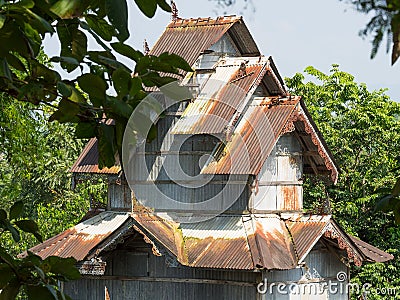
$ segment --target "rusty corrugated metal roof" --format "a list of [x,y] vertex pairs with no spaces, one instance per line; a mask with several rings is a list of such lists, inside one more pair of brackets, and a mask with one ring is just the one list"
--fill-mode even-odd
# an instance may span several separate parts
[[99,156],[98,151],[98,142],[96,138],[91,138],[76,161],[71,168],[69,172],[78,173],[85,173],[108,174],[118,174],[122,169],[117,161],[117,165],[110,168],[99,169],[98,164],[98,160]]
[[152,215],[134,215],[133,218],[137,221],[149,238],[155,239],[174,254],[181,264],[192,267],[207,268],[252,270],[257,268],[276,269],[291,269],[296,267],[296,257],[289,233],[285,227],[285,223],[276,215],[271,215],[255,217],[241,216],[218,216],[206,221],[191,223],[178,224]]
[[168,52],[176,54],[182,57],[192,66],[201,53],[215,44],[227,31],[235,43],[242,55],[253,56],[258,56],[260,53],[256,44],[243,21],[242,17],[232,16],[225,17],[219,17],[215,19],[207,18],[185,19],[178,19],[171,22],[150,51],[149,55],[159,55],[164,52]]
[[[311,215],[280,216],[275,214],[233,216],[221,215],[209,220],[195,223],[177,223],[169,219],[145,212],[131,214],[106,211],[63,232],[30,249],[30,251],[44,258],[53,255],[63,257],[73,257],[79,261],[101,254],[108,247],[103,247],[105,242],[110,243],[120,235],[114,233],[127,232],[131,227],[144,236],[145,241],[151,243],[153,247],[163,247],[177,258],[178,262],[185,266],[200,268],[251,270],[258,269],[276,269],[287,270],[297,267],[320,239],[327,239],[337,244],[339,251],[345,250],[349,259],[359,265],[364,261],[372,261],[383,262],[394,258],[393,256],[345,233],[329,216]],[[161,255],[157,248],[152,252]]]
[[249,218],[245,218],[245,224],[247,231],[247,236],[251,251],[255,267],[269,269],[294,269],[297,265],[297,261],[293,243],[292,242],[289,232],[285,226],[285,224],[278,215],[261,215],[263,216]]
[[303,216],[289,220],[286,223],[296,246],[296,252],[301,262],[311,249],[323,234],[326,227],[332,216],[328,215],[321,216],[315,215],[309,216]]
[[[202,169],[202,173],[207,174],[258,174],[264,162],[270,154],[280,135],[282,130],[299,101],[300,97],[281,99],[265,97],[267,98],[255,98],[250,105],[237,126],[233,133],[232,140],[221,146],[223,150],[216,150],[220,152],[214,154],[215,159]],[[274,100],[280,101],[278,105],[271,105]]]
[[[266,78],[272,77],[276,77],[270,65],[270,59],[262,56],[253,58],[251,57],[228,57],[220,59],[214,70],[201,89],[199,94],[195,100],[189,104],[181,118],[173,128],[172,133],[177,134],[222,134],[230,124],[239,118],[241,113],[250,100],[251,95],[262,81],[266,81]],[[284,95],[287,93],[280,84],[279,80],[271,79],[273,83],[266,83],[267,87],[272,95]]]
[[29,250],[44,259],[50,256],[69,257],[73,257],[78,261],[84,260],[91,250],[124,224],[130,217],[128,213],[119,213],[110,211],[106,211],[92,218],[82,222],[75,226],[57,235],[34,247]]
[[394,256],[383,251],[378,248],[371,245],[353,236],[349,235],[349,236],[352,241],[369,261],[374,262],[385,262],[393,259],[395,257]]

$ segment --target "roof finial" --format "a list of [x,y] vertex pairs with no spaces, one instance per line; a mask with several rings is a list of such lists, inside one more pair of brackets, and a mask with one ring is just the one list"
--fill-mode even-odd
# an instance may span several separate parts
[[150,51],[150,49],[146,39],[144,39],[143,48],[144,55],[148,55]]
[[178,10],[176,5],[174,1],[172,0],[171,0],[171,4],[172,16],[172,21],[176,21],[179,17],[178,16]]

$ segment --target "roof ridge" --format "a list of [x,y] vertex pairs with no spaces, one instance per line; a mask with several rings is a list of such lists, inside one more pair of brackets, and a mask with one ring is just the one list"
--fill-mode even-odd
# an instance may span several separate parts
[[223,25],[232,24],[242,20],[241,16],[232,15],[230,16],[220,16],[215,19],[209,17],[187,18],[188,19],[180,18],[179,18],[170,22],[167,26],[167,28],[186,27],[208,26],[219,25]]

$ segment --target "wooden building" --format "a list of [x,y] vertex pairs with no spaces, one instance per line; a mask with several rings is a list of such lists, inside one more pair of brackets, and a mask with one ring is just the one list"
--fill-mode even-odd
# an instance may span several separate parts
[[[64,284],[63,289],[74,299],[334,299],[348,299],[346,287],[350,264],[360,265],[369,262],[384,262],[394,257],[344,232],[329,214],[308,214],[303,211],[303,179],[305,174],[324,176],[335,183],[338,175],[338,169],[328,148],[300,97],[288,94],[272,58],[261,54],[241,17],[228,16],[216,18],[176,19],[171,22],[149,53],[155,56],[167,51],[183,56],[193,67],[194,72],[186,73],[180,83],[190,89],[192,98],[165,107],[163,118],[157,119],[158,137],[142,146],[143,153],[124,163],[125,175],[119,166],[100,170],[97,165],[97,142],[92,138],[72,168],[75,177],[85,173],[101,173],[109,178],[107,209],[29,250],[44,258],[49,256],[74,257],[78,260],[82,279]],[[156,91],[160,102],[165,101],[162,94]],[[327,288],[327,283],[340,288],[334,290]]]

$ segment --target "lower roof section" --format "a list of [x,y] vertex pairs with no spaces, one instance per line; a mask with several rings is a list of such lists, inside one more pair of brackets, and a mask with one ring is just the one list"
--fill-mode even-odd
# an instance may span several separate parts
[[152,244],[154,255],[166,254],[172,256],[182,265],[190,267],[220,269],[253,270],[257,269],[280,270],[286,270],[296,268],[301,263],[318,241],[329,243],[329,247],[346,258],[350,262],[360,265],[364,262],[383,262],[393,259],[393,256],[381,250],[345,233],[329,215],[280,215],[274,214],[252,215],[221,215],[205,221],[201,217],[193,223],[178,223],[173,221],[166,215],[161,216],[146,212],[138,213],[122,213],[110,211],[105,211],[30,249],[30,251],[44,258],[50,256],[73,257],[79,261],[83,261],[101,257],[104,251],[111,251],[107,245],[115,244],[124,235],[123,240],[127,240],[132,232],[140,233],[146,243]]

